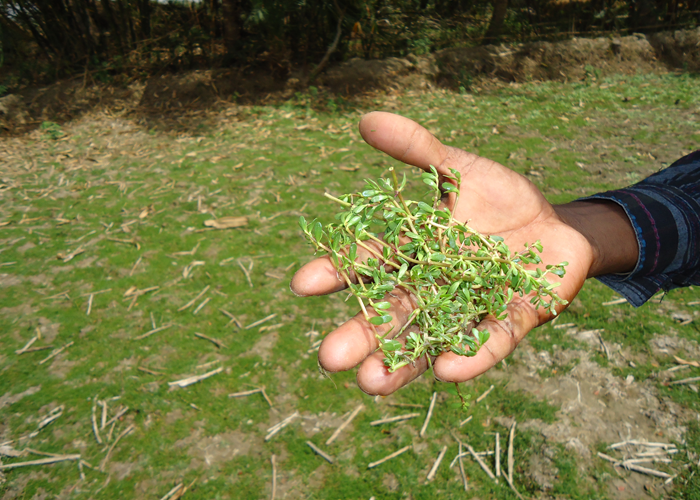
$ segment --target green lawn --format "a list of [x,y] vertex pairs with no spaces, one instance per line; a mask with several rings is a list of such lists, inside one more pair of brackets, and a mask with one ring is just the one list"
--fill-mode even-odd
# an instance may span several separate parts
[[[664,372],[676,365],[673,356],[700,361],[698,320],[699,291],[678,289],[636,310],[625,304],[602,305],[616,294],[591,281],[557,324],[574,323],[569,329],[548,325],[534,332],[507,364],[466,385],[474,399],[495,384],[495,390],[466,413],[454,408],[450,388],[426,376],[388,398],[371,398],[357,390],[352,372],[323,377],[318,371],[314,343],[356,311],[344,295],[299,300],[287,288],[293,273],[313,256],[297,225],[298,215],[332,221],[324,190],[336,195],[361,189],[364,177],[377,177],[396,162],[373,150],[360,139],[356,124],[363,113],[375,109],[399,112],[424,124],[443,141],[496,160],[529,177],[551,201],[559,203],[641,179],[700,146],[700,79],[685,75],[641,75],[575,83],[536,83],[497,87],[468,94],[439,91],[345,100],[314,91],[276,106],[225,105],[205,112],[184,112],[177,122],[153,121],[147,116],[96,111],[61,126],[48,125],[27,135],[0,141],[0,454],[29,449],[22,457],[1,456],[3,465],[48,458],[39,454],[79,454],[81,459],[7,470],[0,475],[1,498],[162,498],[179,483],[189,488],[182,498],[269,498],[272,492],[272,455],[276,465],[276,498],[352,499],[453,498],[464,495],[459,466],[449,467],[459,448],[451,430],[478,451],[492,450],[496,431],[504,448],[511,420],[516,421],[514,486],[528,498],[573,498],[662,498],[697,498],[700,397],[694,384],[664,385],[669,379],[699,376],[700,367]],[[564,421],[583,432],[585,411],[565,411],[559,398],[578,371],[594,374],[627,394],[599,411],[629,411],[607,429],[593,428],[580,438],[591,452],[582,454],[551,430]],[[613,468],[595,455],[616,439],[608,431],[628,428],[629,437],[675,443],[681,451],[668,463],[644,465],[679,475],[669,487],[659,479]],[[467,498],[517,498],[502,478],[496,485],[469,456],[463,462],[470,483]],[[247,217],[244,227],[214,230],[204,222],[223,216]],[[324,442],[360,403],[365,407],[331,445]],[[370,426],[372,420],[414,412],[420,416],[402,423]],[[296,411],[300,416],[266,442],[267,429]],[[438,401],[425,438],[418,436],[434,391]],[[449,448],[434,480],[426,484],[427,473],[444,445]],[[371,470],[367,465],[409,444],[413,449]],[[599,343],[586,343],[583,332],[597,330],[611,352],[608,359]],[[219,370],[208,378],[181,389],[168,383]],[[424,192],[417,171],[399,167],[408,174],[414,195]],[[305,441],[311,441],[335,458],[333,466],[314,453]],[[233,399],[227,395],[264,387],[273,407],[258,393]],[[597,392],[583,383],[583,406],[590,407]],[[671,429],[688,427],[684,442]],[[36,336],[28,352],[16,354]],[[45,417],[60,415],[40,429]]]

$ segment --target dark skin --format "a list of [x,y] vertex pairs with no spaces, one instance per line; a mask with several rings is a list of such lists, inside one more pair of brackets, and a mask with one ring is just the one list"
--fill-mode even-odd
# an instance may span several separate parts
[[[433,164],[440,174],[450,174],[450,168],[458,170],[462,177],[458,206],[454,206],[454,195],[444,196],[442,202],[451,207],[457,220],[468,221],[470,226],[481,233],[502,236],[510,249],[523,248],[524,244],[540,240],[544,248],[541,266],[568,261],[565,277],[561,279],[557,294],[571,303],[587,278],[604,274],[630,272],[637,263],[638,251],[634,230],[623,210],[613,202],[577,202],[552,206],[528,179],[495,162],[441,143],[425,129],[409,119],[388,113],[375,112],[364,116],[359,124],[360,133],[368,144],[402,162],[426,170]],[[375,334],[361,312],[325,337],[319,351],[319,364],[330,373],[348,370],[360,365],[357,377],[359,387],[368,394],[389,395],[428,369],[426,357],[391,374],[384,365]],[[535,309],[526,297],[516,296],[508,307],[506,320],[498,321],[492,317],[485,318],[477,328],[491,332],[491,338],[474,357],[468,358],[448,352],[432,359],[435,377],[445,382],[463,382],[482,374],[509,355],[529,332],[554,318],[543,309]],[[323,295],[345,289],[328,257],[321,257],[303,266],[292,279],[291,288],[299,296]],[[395,320],[383,328],[398,331],[414,308],[412,297],[405,290],[395,289],[387,298],[392,304],[391,313]]]

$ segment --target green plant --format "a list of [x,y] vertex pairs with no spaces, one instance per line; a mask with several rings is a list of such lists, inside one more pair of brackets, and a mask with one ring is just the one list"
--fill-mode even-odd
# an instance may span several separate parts
[[[339,274],[358,301],[367,321],[372,325],[385,357],[384,362],[391,372],[416,361],[423,356],[430,357],[449,351],[462,356],[474,356],[489,337],[488,331],[474,328],[487,314],[504,320],[508,305],[515,295],[532,295],[531,302],[556,314],[555,305],[567,303],[553,292],[558,283],[548,283],[547,274],[563,277],[567,263],[546,266],[546,271],[531,266],[541,263],[542,245],[538,242],[526,245],[523,251],[511,253],[501,237],[483,235],[454,218],[451,210],[440,203],[444,193],[453,193],[458,203],[460,175],[455,169],[440,186],[440,175],[432,166],[430,172],[422,173],[422,181],[431,188],[432,204],[404,199],[402,192],[406,183],[406,176],[400,183],[394,170],[390,169],[394,182],[381,178],[376,181],[368,180],[364,191],[339,197],[327,196],[346,208],[335,216],[341,223],[324,226],[316,220],[309,223],[302,217],[299,223],[307,238],[317,249],[328,253]],[[413,294],[417,307],[402,326],[394,325],[381,335],[375,328],[393,322],[387,297],[397,286]],[[372,256],[363,260],[357,256],[360,248]],[[406,332],[405,345],[396,339]],[[361,277],[353,284],[351,276]]]
[[59,124],[49,121],[45,121],[40,125],[40,129],[45,135],[45,136],[52,140],[57,140],[65,135],[65,134]]

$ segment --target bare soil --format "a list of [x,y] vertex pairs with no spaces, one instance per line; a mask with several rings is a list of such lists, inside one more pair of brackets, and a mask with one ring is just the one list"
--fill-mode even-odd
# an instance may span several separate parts
[[304,75],[293,73],[283,80],[266,71],[234,69],[200,70],[185,73],[154,76],[142,81],[123,82],[119,84],[101,84],[80,76],[43,87],[29,87],[0,99],[0,134],[17,134],[33,129],[45,121],[65,122],[102,106],[117,115],[130,114],[139,121],[159,121],[188,110],[216,108],[220,102],[257,103],[285,101],[312,84],[341,95],[363,94],[378,89],[426,89],[439,86],[456,88],[494,79],[510,82],[521,82],[541,80],[573,81],[612,74],[633,74],[641,72],[700,71],[700,29],[694,30],[659,33],[646,36],[638,34],[616,38],[574,39],[557,42],[541,42],[448,49],[430,55],[372,60],[353,59],[331,67],[314,82],[308,82]]

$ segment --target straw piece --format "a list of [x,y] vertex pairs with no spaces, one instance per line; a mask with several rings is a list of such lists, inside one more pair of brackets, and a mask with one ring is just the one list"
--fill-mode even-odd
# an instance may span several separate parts
[[183,483],[179,483],[161,498],[160,500],[168,500],[172,498],[184,485]]
[[48,361],[59,354],[60,353],[74,344],[74,341],[72,341],[60,348],[56,349],[45,358],[37,364],[41,365]]
[[167,324],[160,327],[156,328],[155,328],[145,333],[134,338],[134,340],[141,340],[161,331],[165,330],[174,325],[171,324]]
[[368,464],[368,469],[376,467],[404,453],[413,447],[409,445],[375,462]]
[[226,326],[231,323],[235,323],[238,328],[241,329],[242,325],[238,319],[232,314],[224,309],[220,308],[219,311],[230,319],[229,323]]
[[352,421],[359,413],[364,407],[364,405],[360,404],[339,427],[335,430],[331,436],[325,443],[328,447],[338,436]]
[[428,474],[426,479],[426,483],[427,483],[433,480],[437,472],[437,470],[446,453],[447,449],[447,445],[444,445],[433,465]]
[[483,400],[492,392],[495,387],[494,385],[491,385],[484,393],[475,400],[476,405],[477,404],[481,402]]
[[77,454],[72,454],[68,455],[62,455],[35,460],[10,464],[4,464],[0,465],[0,470],[8,470],[21,467],[27,466],[40,465],[44,465],[51,464],[64,461],[77,460],[81,460],[81,455]]
[[86,314],[87,315],[89,316],[92,308],[93,298],[94,298],[94,294],[90,294],[89,296]]
[[419,432],[420,437],[424,437],[432,415],[436,400],[437,392],[434,392],[432,396],[428,412],[425,420],[421,429],[420,434]]
[[207,297],[193,312],[192,314],[195,315],[212,299],[209,297]]
[[108,451],[100,465],[99,471],[104,472],[105,467],[108,462],[110,457],[113,450],[121,439],[132,431],[134,430],[134,425],[131,425],[122,431],[112,444],[108,450]]
[[98,444],[102,444],[102,439],[101,439],[97,423],[96,413],[97,399],[96,401],[97,395],[93,400],[92,411],[92,415],[91,417],[93,432],[98,443]]
[[199,338],[206,340],[214,344],[219,348],[226,347],[224,343],[217,339],[209,337],[201,333],[195,332],[194,331],[194,335]]
[[689,384],[691,383],[700,381],[700,376],[696,377],[693,377],[680,380],[671,382],[669,382],[668,386],[674,385]]
[[129,411],[129,407],[127,406],[122,409],[118,411],[115,415],[108,420],[105,424],[107,426],[115,422],[125,414]]
[[260,325],[272,319],[278,315],[274,313],[260,320],[254,322],[248,325],[244,328],[244,330],[248,330]]
[[460,441],[459,445],[458,456],[460,471],[460,472],[462,479],[465,492],[468,491],[468,483],[464,468],[462,457],[462,444]]
[[170,387],[177,386],[183,388],[208,378],[223,371],[224,370],[223,366],[216,369],[201,375],[193,376],[189,377],[179,380],[167,383]]
[[500,434],[497,432],[495,435],[495,451],[494,449],[495,457],[495,473],[496,477],[501,476],[500,453]]
[[466,424],[473,419],[473,415],[471,415],[466,418],[466,419],[461,422],[460,422],[459,426],[461,427]]
[[263,392],[261,388],[251,390],[234,393],[229,394],[228,397],[230,398],[234,398],[243,397],[260,393]]
[[178,313],[185,310],[193,305],[197,301],[209,290],[210,286],[211,285],[207,285],[202,291],[200,291],[198,295],[187,303],[178,309]]
[[473,449],[469,444],[465,443],[465,446],[469,452],[472,456],[486,473],[492,479],[497,482],[496,477],[487,465],[482,459]]
[[323,458],[332,465],[334,463],[333,458],[315,445],[310,441],[306,441],[306,444],[317,454]]
[[391,423],[403,421],[414,418],[420,415],[420,413],[409,413],[411,414],[406,414],[393,417],[390,417],[370,422],[370,426],[375,426],[387,423]]
[[299,414],[297,410],[293,414],[288,417],[272,427],[268,429],[268,433],[263,441],[267,442],[268,441],[293,421]]
[[39,337],[35,336],[27,342],[21,349],[15,351],[16,355],[20,355],[24,353],[37,341]]
[[274,454],[271,456],[272,476],[272,485],[271,500],[275,500],[276,490],[276,465],[275,460],[276,458]]
[[509,484],[513,484],[514,455],[513,450],[513,445],[514,437],[515,433],[516,421],[514,421],[511,427],[509,435],[508,450],[508,469],[507,480]]

